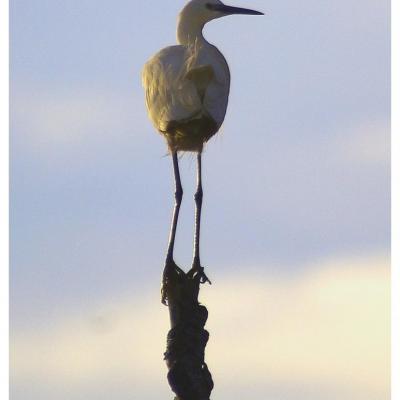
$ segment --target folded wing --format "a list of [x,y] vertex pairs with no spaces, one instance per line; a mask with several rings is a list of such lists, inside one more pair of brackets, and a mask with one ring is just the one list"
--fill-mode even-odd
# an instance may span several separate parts
[[183,46],[173,46],[162,50],[146,63],[142,76],[142,80],[146,93],[146,104],[150,118],[157,129],[162,132],[164,131],[169,122],[174,121],[186,120],[193,117],[202,110],[202,101],[193,78],[187,69],[188,65],[188,58],[187,49]]
[[146,102],[149,116],[157,130],[165,132],[171,122],[185,122],[201,117],[205,115],[213,120],[219,129],[224,119],[228,100],[230,80],[229,69],[224,58],[214,46],[203,47],[196,44],[192,46],[171,46],[160,51],[147,62],[142,73],[142,79],[146,94]]

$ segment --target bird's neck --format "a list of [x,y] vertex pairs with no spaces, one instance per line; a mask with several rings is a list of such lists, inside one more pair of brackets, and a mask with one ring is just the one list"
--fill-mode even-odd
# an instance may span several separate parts
[[178,21],[177,30],[177,40],[179,44],[184,45],[190,45],[194,43],[209,43],[205,39],[202,32],[204,27],[204,23],[201,23],[192,19],[181,16]]

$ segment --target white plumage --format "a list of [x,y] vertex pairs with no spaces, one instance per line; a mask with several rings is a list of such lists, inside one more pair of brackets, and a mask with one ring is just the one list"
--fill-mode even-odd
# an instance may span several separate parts
[[216,18],[235,13],[262,14],[249,10],[226,6],[218,0],[191,0],[179,15],[177,34],[178,45],[165,48],[158,52],[145,64],[142,75],[142,80],[146,95],[146,103],[149,116],[155,128],[165,136],[169,147],[171,151],[201,151],[204,143],[219,130],[224,120],[226,112],[230,87],[230,73],[228,65],[224,57],[218,49],[205,40],[202,34],[202,29],[206,23]]
[[[218,49],[205,41],[196,40],[193,44],[167,47],[156,54],[145,66],[143,73],[143,84],[146,89],[146,103],[150,119],[157,130],[168,136],[168,128],[173,121],[177,123],[200,120],[205,117],[212,118],[218,130],[222,124],[226,113],[230,84],[230,75],[228,66],[224,58]],[[195,148],[181,150],[198,150],[198,144],[194,139],[193,144]]]

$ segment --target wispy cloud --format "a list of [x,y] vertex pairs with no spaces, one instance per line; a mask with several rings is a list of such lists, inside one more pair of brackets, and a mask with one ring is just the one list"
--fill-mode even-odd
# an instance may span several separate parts
[[[207,360],[218,384],[214,395],[227,400],[230,387],[246,388],[248,393],[269,396],[274,391],[276,398],[303,399],[298,387],[308,386],[306,399],[328,398],[333,392],[342,399],[387,399],[389,387],[389,302],[390,294],[388,260],[382,256],[361,259],[345,259],[316,264],[294,277],[278,278],[270,274],[259,279],[244,274],[221,277],[214,287],[203,289],[202,299],[211,312],[208,325],[211,335],[207,353]],[[34,330],[14,333],[12,340],[11,372],[14,390],[30,381],[39,390],[50,382],[55,388],[68,387],[73,400],[82,385],[90,385],[85,389],[94,391],[116,379],[132,383],[141,393],[152,393],[165,387],[165,368],[162,361],[165,337],[168,326],[168,311],[161,307],[155,293],[146,298],[130,298],[110,300],[87,315],[80,313],[51,322]],[[130,398],[128,393],[119,398]]]
[[390,168],[390,120],[385,120],[377,121],[376,119],[371,121],[365,121],[357,126],[347,130],[336,141],[337,156],[337,161],[354,167],[366,167],[366,166]]
[[117,93],[106,89],[77,87],[46,87],[38,88],[29,84],[19,85],[13,89],[11,99],[12,109],[11,120],[13,131],[13,139],[18,142],[23,141],[27,145],[40,150],[44,155],[50,150],[61,150],[69,154],[75,151],[77,147],[91,144],[95,146],[102,145],[106,147],[118,138],[119,142],[126,140],[130,136],[134,135],[138,120],[145,118],[143,99],[133,93]]

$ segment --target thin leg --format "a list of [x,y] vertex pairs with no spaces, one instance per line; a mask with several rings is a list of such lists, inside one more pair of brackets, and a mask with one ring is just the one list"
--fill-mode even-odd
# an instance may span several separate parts
[[202,182],[202,162],[200,151],[197,155],[197,189],[194,197],[196,206],[195,215],[195,223],[194,246],[194,250],[193,259],[192,270],[199,272],[201,275],[201,283],[207,282],[211,283],[204,273],[204,269],[201,267],[200,258],[200,232],[201,216],[203,195]]
[[172,261],[173,261],[173,255],[177,225],[179,213],[183,195],[183,191],[181,183],[179,168],[177,152],[172,153],[174,173],[175,183],[175,204],[171,226],[167,253],[166,260],[166,265]]
[[173,254],[178,220],[179,212],[182,200],[183,195],[183,191],[180,178],[178,159],[177,152],[173,152],[172,155],[174,172],[175,184],[175,205],[172,219],[165,265],[163,273],[161,293],[161,299],[162,303],[166,305],[167,303],[168,283],[175,277],[180,274],[183,274],[183,272],[175,263],[173,259]]

